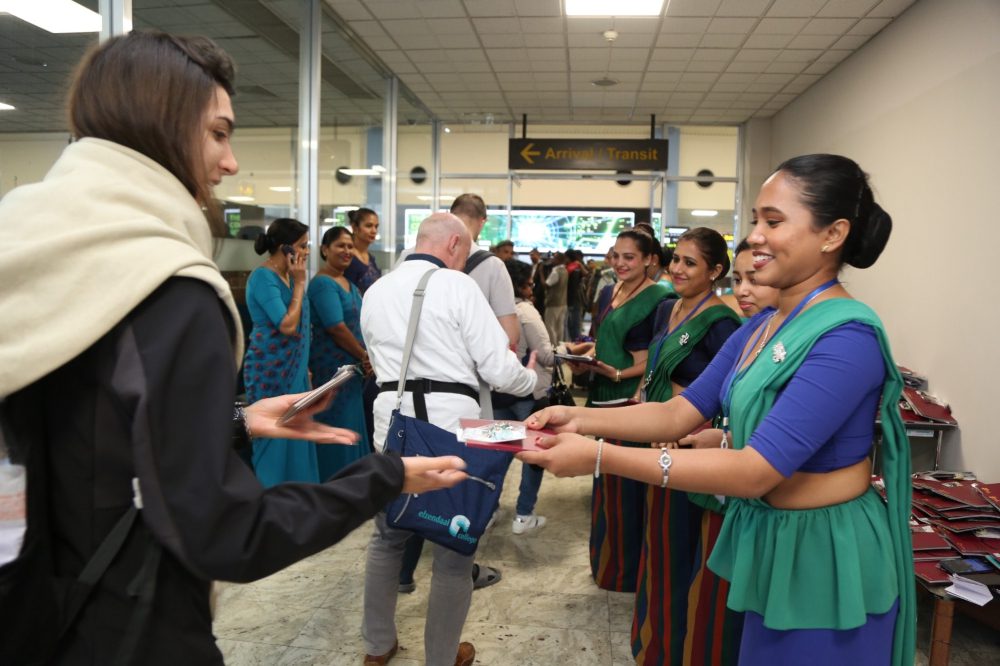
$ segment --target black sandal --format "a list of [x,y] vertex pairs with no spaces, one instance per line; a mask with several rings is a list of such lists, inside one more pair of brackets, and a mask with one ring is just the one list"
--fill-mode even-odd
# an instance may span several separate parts
[[473,577],[473,590],[480,589],[496,584],[502,579],[502,575],[501,571],[492,567],[484,565],[474,564],[472,575]]

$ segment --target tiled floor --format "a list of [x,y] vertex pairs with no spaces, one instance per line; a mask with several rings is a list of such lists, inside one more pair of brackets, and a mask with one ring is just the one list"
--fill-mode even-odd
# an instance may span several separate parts
[[[504,579],[495,586],[475,592],[463,637],[477,647],[477,664],[503,666],[564,663],[571,666],[632,664],[628,638],[632,595],[604,592],[590,580],[587,549],[591,479],[557,479],[546,474],[536,510],[550,520],[540,532],[514,537],[509,529],[520,475],[520,463],[515,461],[507,478],[498,522],[485,539],[476,560],[502,568]],[[337,546],[251,585],[220,584],[215,631],[229,665],[359,665],[364,651],[360,633],[365,549],[370,533],[370,524],[360,528]],[[400,596],[397,614],[401,651],[391,664],[401,666],[423,664],[423,630],[431,555],[429,548],[417,571],[417,592]],[[956,617],[951,663],[956,666],[1000,664],[1000,636],[981,625],[960,616]],[[929,607],[920,607],[917,665],[927,664],[926,649],[929,635]]]

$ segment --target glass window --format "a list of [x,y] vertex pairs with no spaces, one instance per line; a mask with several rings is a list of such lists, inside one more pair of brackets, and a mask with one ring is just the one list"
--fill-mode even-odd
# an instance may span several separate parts
[[[10,14],[0,13],[0,43],[4,57],[0,65],[0,103],[14,107],[0,111],[0,197],[19,185],[41,181],[68,143],[68,126],[65,109],[67,83],[85,51],[98,42],[98,33],[52,33]],[[95,13],[98,9],[98,0],[77,0],[81,4]]]

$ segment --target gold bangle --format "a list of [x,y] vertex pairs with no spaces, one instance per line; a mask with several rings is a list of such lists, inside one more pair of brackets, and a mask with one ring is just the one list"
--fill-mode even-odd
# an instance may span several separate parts
[[616,372],[615,383],[620,383],[622,378],[622,373],[621,369],[616,369]]

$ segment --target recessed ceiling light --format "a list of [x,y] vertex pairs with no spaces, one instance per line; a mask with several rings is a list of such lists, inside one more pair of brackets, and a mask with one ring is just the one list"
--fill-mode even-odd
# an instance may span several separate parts
[[718,210],[704,210],[696,209],[691,211],[691,215],[699,217],[714,217],[718,215]]
[[582,16],[603,17],[607,16],[624,17],[658,16],[662,13],[663,0],[616,0],[612,3],[607,0],[565,0],[564,6],[566,16]]
[[16,107],[13,106],[5,103],[0,102],[0,110],[15,110]]
[[607,77],[602,78],[591,81],[592,85],[600,87],[611,87],[616,85],[620,82],[612,78]]
[[101,26],[101,18],[99,14],[71,0],[0,0],[0,12],[6,12],[47,31],[53,33],[77,33],[100,32]]

